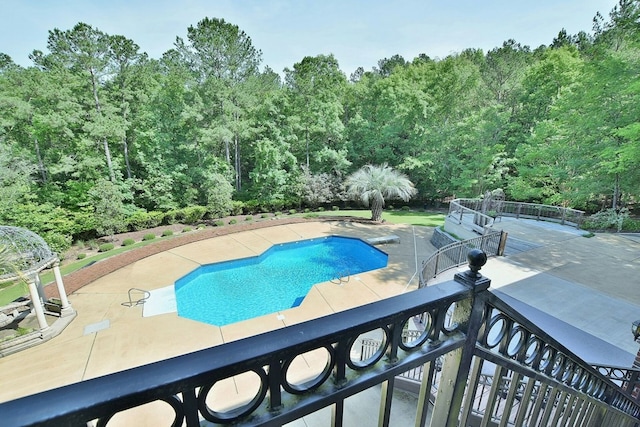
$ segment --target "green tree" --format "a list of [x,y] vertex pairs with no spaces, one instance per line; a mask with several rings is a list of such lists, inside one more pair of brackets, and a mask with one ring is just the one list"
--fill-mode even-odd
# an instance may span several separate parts
[[218,218],[226,216],[230,214],[233,206],[232,198],[234,189],[225,176],[219,173],[213,173],[209,180],[209,188],[207,192],[207,207],[209,212],[214,218]]
[[235,172],[235,189],[240,191],[242,184],[242,142],[250,133],[249,125],[251,121],[249,110],[257,102],[251,81],[258,76],[262,52],[254,47],[250,37],[236,25],[227,22],[223,19],[205,18],[194,27],[188,27],[188,43],[177,37],[176,48],[195,76],[201,94],[199,107],[196,112],[203,120],[200,138],[205,145],[216,147],[223,145],[224,157]]
[[124,198],[120,189],[113,182],[101,178],[89,192],[94,208],[96,230],[100,235],[109,236],[112,240],[115,233],[123,230],[125,226],[124,203]]
[[391,75],[396,67],[403,67],[407,65],[407,63],[401,55],[396,54],[389,58],[385,58],[378,61],[378,68],[374,67],[374,72],[383,77],[387,77]]
[[47,44],[50,54],[44,55],[37,51],[31,55],[36,64],[48,70],[52,70],[59,67],[68,69],[77,78],[85,83],[84,87],[89,89],[84,91],[81,102],[91,109],[90,118],[85,125],[84,129],[89,138],[100,142],[104,151],[109,179],[115,182],[116,174],[108,139],[122,139],[124,132],[122,120],[117,114],[117,109],[106,100],[102,95],[105,82],[112,76],[112,66],[110,52],[110,36],[84,23],[77,23],[72,30],[63,31],[56,29],[50,31]]
[[354,199],[360,200],[367,206],[371,205],[372,221],[381,221],[383,209],[386,200],[395,199],[400,199],[406,202],[417,193],[416,189],[407,176],[384,164],[380,166],[370,165],[366,165],[346,178],[347,194]]
[[131,40],[119,35],[108,37],[108,55],[115,71],[114,79],[108,84],[109,93],[114,105],[118,106],[123,126],[122,139],[122,150],[127,180],[133,178],[130,157],[130,147],[135,133],[131,128],[132,123],[136,118],[131,116],[138,111],[140,103],[146,101],[147,95],[142,91],[146,88],[143,82],[148,68],[144,66],[148,55],[139,52],[139,46]]
[[6,221],[8,214],[16,209],[16,207],[28,200],[28,196],[30,193],[33,182],[33,176],[36,170],[35,166],[26,160],[15,154],[5,145],[0,144],[0,200],[3,200],[0,204],[0,221]]
[[312,157],[313,153],[320,153],[324,148],[338,152],[344,147],[344,124],[342,120],[344,110],[342,101],[347,82],[346,77],[339,68],[338,60],[332,55],[319,55],[314,57],[305,57],[301,62],[294,64],[293,69],[285,69],[285,83],[290,99],[291,108],[290,119],[295,131],[298,143],[292,147],[292,151],[300,164],[304,164],[310,171],[329,171],[333,165],[322,163],[322,158]]

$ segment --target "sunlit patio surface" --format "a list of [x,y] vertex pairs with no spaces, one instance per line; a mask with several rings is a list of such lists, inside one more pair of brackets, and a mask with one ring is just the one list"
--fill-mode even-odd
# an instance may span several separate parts
[[[399,225],[374,225],[336,221],[332,222],[313,222],[277,226],[223,236],[181,246],[133,263],[85,286],[68,297],[78,317],[57,337],[46,343],[0,359],[0,370],[3,386],[0,390],[0,402],[225,343],[373,302],[417,288],[417,265],[435,250],[428,241],[433,229]],[[174,313],[143,317],[143,305],[125,307],[130,287],[151,291],[172,285],[175,280],[203,264],[258,255],[273,245],[328,235],[339,235],[364,239],[392,235],[400,236],[400,244],[390,243],[378,247],[389,255],[388,266],[383,269],[356,275],[341,285],[329,282],[315,285],[300,306],[241,322],[219,327],[183,318]],[[251,392],[256,379],[247,374],[216,385],[209,395],[213,409],[220,410],[252,397],[238,394],[238,389]],[[173,413],[165,403],[154,403],[137,409],[133,412],[119,414],[109,425],[130,425],[134,416],[136,425],[152,425],[165,424]],[[301,380],[311,376],[324,366],[325,356],[316,351],[298,358],[291,375]]]

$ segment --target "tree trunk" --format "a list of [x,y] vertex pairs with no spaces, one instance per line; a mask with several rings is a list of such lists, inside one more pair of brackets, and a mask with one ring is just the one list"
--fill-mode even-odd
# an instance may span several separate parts
[[310,169],[310,164],[309,145],[309,133],[308,129],[309,128],[305,129],[306,150],[306,167],[309,172]]
[[131,179],[132,176],[128,153],[128,145],[126,137],[126,135],[123,139],[123,150],[126,168],[127,176],[128,179]]
[[383,201],[382,199],[374,198],[371,203],[371,209],[372,215],[371,219],[374,221],[379,222],[382,220],[383,205]]
[[236,191],[240,191],[241,189],[240,163],[239,140],[237,133],[234,138],[235,139],[234,143],[235,145],[234,150],[235,148],[235,171],[236,179],[235,177],[236,187]]
[[38,139],[34,137],[34,142],[37,159],[38,163],[38,168],[44,185],[45,184],[47,183],[47,176],[39,145]]
[[613,197],[612,208],[613,210],[617,211],[619,207],[620,191],[620,178],[618,173],[615,174],[614,187]]
[[[115,174],[113,168],[111,156],[107,138],[105,137],[103,140],[103,144],[110,178],[111,182],[115,182]],[[101,107],[98,96],[97,89],[96,78],[93,69],[90,69],[91,80],[92,88],[93,95],[98,116],[101,116]]]
[[[125,129],[125,134],[122,141],[123,145],[123,153],[126,167],[127,177],[129,180],[132,177],[130,164],[129,160],[128,145],[126,131]],[[127,113],[126,108],[123,107],[123,123],[127,123]],[[120,87],[123,94],[121,101],[122,105],[125,106],[124,91],[124,87]]]
[[[225,153],[225,157],[227,164],[231,165],[230,147],[230,143],[228,139],[226,138],[225,137],[224,143]],[[220,101],[220,113],[222,118],[223,124],[225,127],[227,125],[227,121],[224,115],[224,105],[222,101]]]
[[103,144],[109,173],[110,180],[115,183],[115,175],[112,163],[110,151],[107,138],[105,137],[103,140]]

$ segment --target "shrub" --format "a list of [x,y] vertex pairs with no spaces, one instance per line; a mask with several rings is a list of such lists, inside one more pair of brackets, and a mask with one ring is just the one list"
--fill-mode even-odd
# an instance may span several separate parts
[[254,214],[258,212],[259,212],[260,205],[258,201],[256,200],[248,200],[243,203],[243,213],[248,214]]
[[238,221],[234,218],[235,219],[231,219],[229,222],[230,225],[236,224],[237,222]]
[[309,208],[305,208],[304,211],[304,213],[309,213],[311,210]]
[[161,224],[164,217],[164,213],[155,211],[149,212],[141,211],[137,211],[127,218],[128,228],[133,231],[138,231],[159,226]]
[[387,208],[388,210],[392,211],[394,210],[394,206],[392,205],[388,205]]
[[318,207],[318,212],[322,212],[325,211],[325,208],[321,206],[322,207]]
[[165,211],[162,223],[166,225],[169,225],[177,223],[178,211],[174,210],[171,210],[166,212]]
[[245,221],[251,221],[253,220],[253,216],[249,215],[245,217]]
[[285,206],[285,202],[282,200],[272,200],[268,202],[268,203],[272,211],[281,211]]
[[588,229],[614,229],[619,232],[622,230],[624,222],[629,220],[629,212],[627,208],[623,208],[618,211],[611,209],[604,210],[590,216],[584,223],[584,227]]
[[197,230],[201,230],[206,228],[205,225],[201,224],[197,226],[196,229]]
[[276,216],[281,216],[282,214],[282,212],[278,211],[277,211],[273,214]]
[[145,234],[142,239],[143,241],[147,241],[152,240],[156,238],[155,234],[151,233],[147,233],[149,234]]
[[221,226],[225,226],[224,221],[220,220],[218,220],[214,222],[214,225],[219,227]]
[[264,219],[265,218],[269,217],[269,214],[265,213],[263,213],[259,216]]
[[640,232],[640,219],[627,218],[623,220],[622,229],[623,231],[630,232]]
[[188,227],[184,227],[182,231],[184,233],[192,231],[193,229],[194,228],[190,227],[186,226]]
[[71,247],[72,241],[72,237],[69,235],[64,235],[54,231],[48,231],[40,235],[46,242],[49,246],[52,251],[58,253],[63,253]]
[[404,211],[409,211],[410,209],[410,207],[406,205],[405,205],[401,207],[401,210]]
[[242,214],[245,207],[245,203],[241,201],[232,201],[231,215],[240,215]]
[[[206,211],[209,212],[211,218],[221,218],[230,214],[234,207],[232,197],[234,189],[227,178],[222,174],[214,172],[207,177],[205,185],[206,191],[205,189],[207,203],[207,207]],[[194,222],[203,217],[200,217],[191,222]]]
[[182,209],[183,216],[184,222],[188,224],[192,224],[197,222],[201,220],[207,212],[207,208],[200,206],[190,206]]
[[296,209],[290,209],[289,212],[289,214],[293,215],[297,213]]
[[129,246],[134,244],[135,242],[135,240],[131,238],[126,238],[128,239],[124,239],[122,243],[122,246]]
[[86,259],[87,254],[85,253],[78,253],[77,255],[77,259],[80,260],[84,259],[85,257]]
[[101,252],[106,252],[111,250],[114,249],[114,244],[112,243],[106,243],[101,245],[100,244],[98,251]]
[[332,211],[339,211],[340,208],[339,207],[334,205],[333,207],[332,205]]
[[304,217],[307,218],[318,218],[320,215],[317,213],[305,213]]
[[169,229],[162,231],[162,237],[166,237],[171,236],[173,235],[173,231]]

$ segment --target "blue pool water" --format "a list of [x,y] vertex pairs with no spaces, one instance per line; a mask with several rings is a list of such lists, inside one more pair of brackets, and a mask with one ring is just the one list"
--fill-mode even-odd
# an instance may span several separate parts
[[314,284],[381,268],[386,267],[388,258],[387,254],[359,239],[331,236],[325,238],[313,239],[277,245],[272,247],[260,256],[204,265],[177,280],[174,285],[179,316],[220,326],[298,306]]

